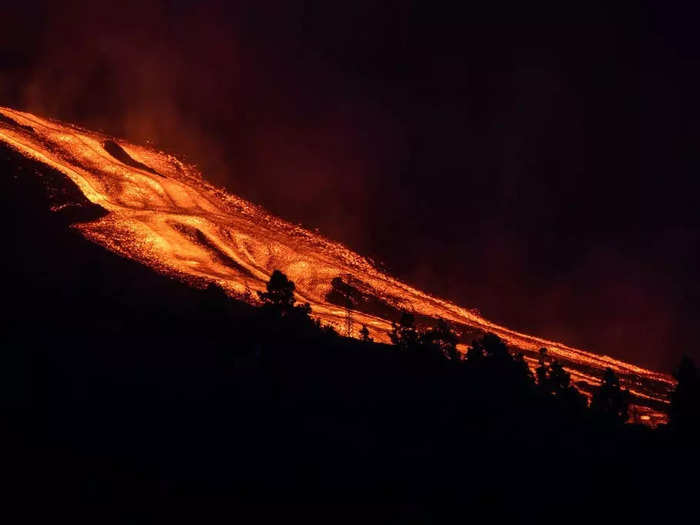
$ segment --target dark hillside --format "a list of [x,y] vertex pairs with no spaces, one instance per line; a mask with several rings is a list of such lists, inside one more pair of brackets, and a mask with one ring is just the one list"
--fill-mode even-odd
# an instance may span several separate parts
[[[672,445],[668,432],[606,423],[542,396],[528,384],[510,380],[493,367],[466,367],[431,355],[401,352],[394,347],[345,339],[301,316],[278,317],[268,310],[233,300],[217,289],[197,290],[113,254],[83,239],[69,224],[98,216],[102,210],[82,200],[78,191],[60,174],[0,147],[0,213],[8,241],[2,258],[4,314],[1,346],[3,495],[15,503],[28,522],[41,513],[100,522],[168,521],[209,522],[207,515],[284,520],[300,505],[323,501],[340,505],[367,504],[359,510],[315,509],[326,522],[435,522],[442,515],[473,517],[476,511],[529,516],[557,514],[556,508],[567,506],[582,513],[612,502],[629,517],[650,515],[652,504],[667,513],[664,501],[684,452]],[[251,510],[250,504],[262,504],[265,510]]]

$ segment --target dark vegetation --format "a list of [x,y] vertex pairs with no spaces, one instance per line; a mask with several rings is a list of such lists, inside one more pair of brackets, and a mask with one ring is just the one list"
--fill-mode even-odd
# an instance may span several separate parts
[[[611,371],[588,407],[563,368],[543,351],[535,374],[492,333],[475,340],[464,357],[456,349],[456,338],[447,322],[419,330],[408,312],[395,322],[391,345],[373,343],[365,330],[361,341],[347,339],[311,320],[308,306],[294,303],[294,283],[275,271],[256,308],[230,298],[218,287],[196,290],[108,252],[82,238],[69,224],[101,214],[57,173],[0,148],[0,212],[8,244],[2,260],[4,316],[0,342],[0,395],[4,513],[14,506],[26,523],[48,514],[58,521],[208,523],[224,516],[255,521],[290,520],[290,510],[321,501],[335,506],[316,508],[315,515],[326,522],[435,522],[450,516],[464,522],[485,511],[492,520],[505,515],[564,519],[563,506],[579,515],[620,512],[630,519],[670,513],[693,501],[697,479],[699,383],[697,368],[687,359],[680,365],[670,427],[654,430],[626,423],[628,399]],[[67,202],[79,203],[50,213],[49,208]]]

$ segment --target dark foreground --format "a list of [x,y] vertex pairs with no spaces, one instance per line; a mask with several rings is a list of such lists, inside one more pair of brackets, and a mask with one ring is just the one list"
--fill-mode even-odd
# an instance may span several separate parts
[[[698,443],[684,443],[668,431],[602,422],[586,412],[573,411],[493,372],[456,367],[450,361],[399,352],[388,346],[345,339],[302,320],[281,320],[267,312],[224,297],[215,290],[198,291],[112,254],[82,239],[68,225],[101,212],[86,202],[50,213],[49,206],[81,200],[60,175],[0,148],[0,213],[7,243],[2,261],[4,315],[0,343],[0,422],[3,512],[10,523],[43,521],[136,522],[288,521],[300,517],[332,523],[465,521],[482,517],[547,518],[562,522],[572,517],[644,519],[690,510],[697,517]],[[45,190],[64,187],[62,194]]]

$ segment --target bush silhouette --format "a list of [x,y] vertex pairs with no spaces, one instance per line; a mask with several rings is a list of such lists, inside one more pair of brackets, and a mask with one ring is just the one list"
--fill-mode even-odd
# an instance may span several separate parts
[[512,357],[509,352],[506,343],[499,337],[495,334],[491,333],[487,333],[482,338],[474,340],[467,353],[467,360],[471,362],[478,362],[487,358],[493,361],[512,361]]
[[620,386],[618,378],[611,368],[606,368],[603,376],[601,385],[594,393],[591,404],[591,410],[602,418],[615,423],[622,423],[626,422],[628,418],[629,400],[629,393]]
[[447,322],[443,319],[439,319],[435,327],[428,330],[420,335],[421,346],[425,348],[432,353],[436,355],[440,355],[452,361],[457,361],[462,358],[456,347],[457,343],[457,336]]
[[572,384],[570,375],[563,367],[560,363],[555,360],[548,364],[546,363],[547,349],[542,347],[539,352],[539,364],[536,370],[537,381],[537,385],[540,391],[555,398],[565,405],[572,409],[577,410],[584,409],[587,405],[587,401],[585,396],[576,390]]
[[439,319],[434,327],[424,330],[420,330],[415,327],[415,318],[411,313],[403,312],[399,323],[392,323],[392,330],[390,334],[390,338],[393,344],[402,350],[419,352],[426,355],[443,357],[453,361],[461,360],[461,356],[456,347],[457,343],[457,337],[449,324],[444,319]]
[[406,351],[415,351],[419,345],[419,334],[415,326],[415,318],[411,313],[403,312],[400,319],[399,323],[392,322],[392,330],[390,334],[391,342],[400,349]]
[[485,377],[489,381],[498,383],[504,391],[524,391],[532,390],[534,383],[531,372],[521,353],[511,354],[505,342],[498,336],[492,333],[488,333],[480,338],[473,341],[466,355],[466,362],[469,367]]

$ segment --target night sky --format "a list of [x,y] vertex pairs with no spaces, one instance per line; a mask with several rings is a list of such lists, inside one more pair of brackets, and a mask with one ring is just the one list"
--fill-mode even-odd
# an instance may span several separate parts
[[700,165],[700,39],[697,35],[698,12],[655,1],[646,6],[588,2],[579,8],[565,2],[486,2],[480,7],[464,7],[469,2],[257,1],[243,2],[119,2],[119,8],[75,2],[3,2],[0,20],[0,103],[77,123],[171,151],[202,167],[207,178],[285,218],[319,231],[382,263],[393,274],[514,328],[670,372],[684,351],[700,359],[695,328],[700,311],[698,181]]

